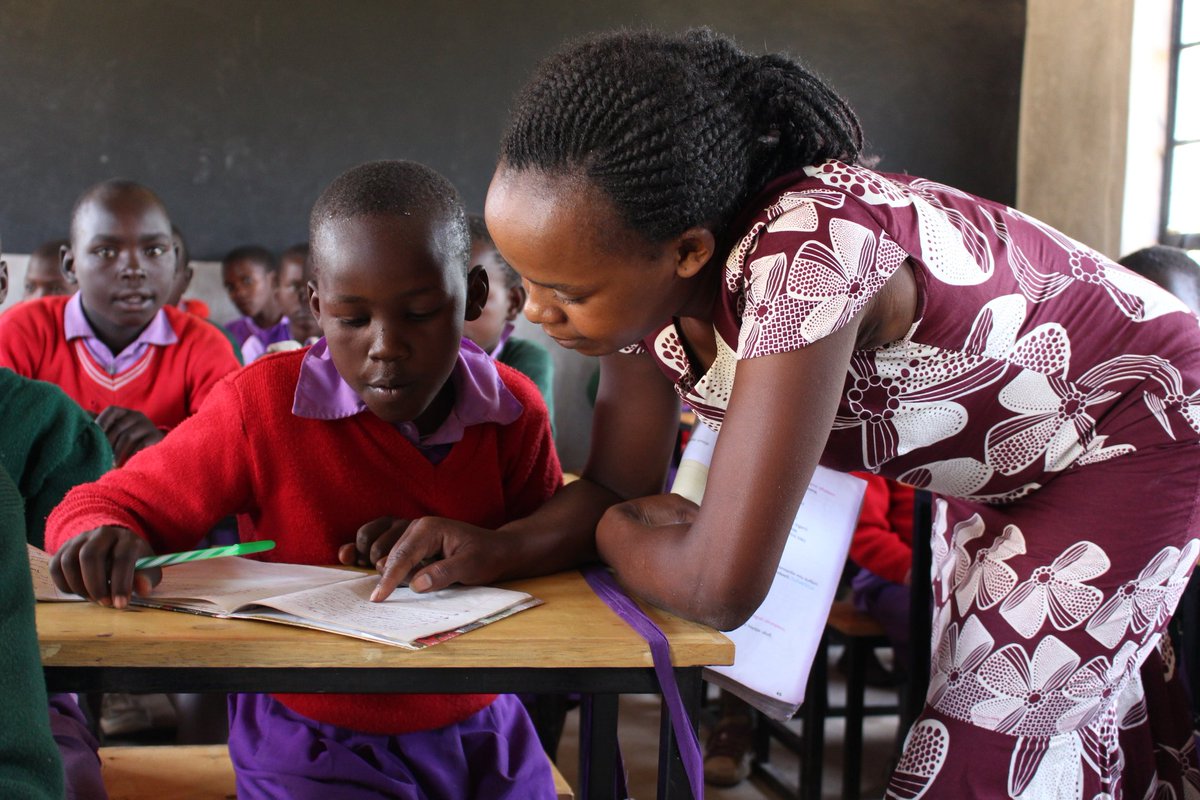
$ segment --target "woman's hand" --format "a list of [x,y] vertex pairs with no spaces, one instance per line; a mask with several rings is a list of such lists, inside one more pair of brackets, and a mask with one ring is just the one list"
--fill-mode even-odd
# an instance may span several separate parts
[[438,517],[425,517],[409,522],[379,568],[383,575],[371,598],[375,602],[385,600],[399,584],[406,582],[414,592],[438,591],[455,583],[478,585],[494,582],[510,571],[512,563],[519,563],[521,557],[515,552],[520,538],[465,523]]
[[96,422],[106,435],[112,449],[117,464],[122,464],[139,451],[162,440],[165,435],[146,415],[134,410],[117,406],[110,406],[96,417]]
[[343,565],[375,568],[382,572],[385,564],[384,560],[395,544],[410,524],[411,520],[388,517],[382,517],[365,524],[357,532],[355,542],[342,545],[338,551],[338,559]]
[[102,526],[69,539],[51,559],[51,576],[59,590],[80,595],[102,605],[122,609],[127,607],[132,593],[146,595],[161,581],[161,570],[157,568],[135,571],[134,565],[138,558],[155,555],[148,542],[127,528],[115,526]]

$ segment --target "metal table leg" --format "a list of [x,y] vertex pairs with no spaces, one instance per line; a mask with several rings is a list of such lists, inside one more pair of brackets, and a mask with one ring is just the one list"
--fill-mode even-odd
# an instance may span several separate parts
[[610,800],[614,797],[618,766],[617,749],[618,694],[595,694],[584,697],[580,710],[580,731],[579,770],[582,800]]
[[[660,720],[660,747],[658,777],[658,800],[677,800],[693,797],[679,749],[679,743],[672,727],[665,700],[661,705]],[[692,730],[697,730],[700,710],[703,697],[703,685],[701,668],[676,668],[674,670],[680,693]]]

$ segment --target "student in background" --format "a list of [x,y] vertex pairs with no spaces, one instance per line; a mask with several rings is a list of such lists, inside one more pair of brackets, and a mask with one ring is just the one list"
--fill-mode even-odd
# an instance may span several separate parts
[[909,617],[913,531],[914,489],[890,479],[864,472],[855,472],[868,483],[858,523],[850,547],[850,559],[860,568],[852,580],[853,597],[856,607],[876,620],[883,628],[894,650],[894,666],[901,679],[911,659],[909,644]]
[[[125,608],[131,591],[148,592],[156,575],[132,571],[137,556],[188,548],[223,514],[238,512],[243,540],[274,539],[278,545],[263,558],[294,563],[376,565],[402,534],[440,515],[491,527],[535,510],[562,484],[544,405],[532,382],[461,338],[463,322],[477,317],[487,298],[482,268],[470,266],[467,222],[454,188],[436,172],[411,162],[376,162],[353,168],[325,189],[310,215],[316,289],[310,303],[327,336],[311,348],[268,356],[222,382],[199,413],[123,468],[69,494],[49,520],[47,536],[55,581],[105,605]],[[372,798],[397,796],[452,800],[536,800],[555,797],[549,767],[525,711],[512,695],[329,694],[231,695],[229,744],[240,798]],[[526,563],[514,554],[491,563],[468,583],[496,581],[555,566]]]
[[1190,256],[1186,250],[1164,245],[1154,245],[1130,253],[1121,258],[1117,263],[1150,280],[1170,292],[1182,301],[1195,313],[1200,315],[1200,264]]
[[[174,277],[177,259],[169,216],[158,197],[144,186],[119,179],[99,184],[85,191],[76,203],[71,218],[70,247],[63,256],[63,270],[79,284],[79,292],[71,297],[51,297],[19,304],[0,318],[0,364],[23,376],[55,383],[96,420],[109,441],[118,464],[161,440],[164,434],[198,409],[216,382],[239,366],[229,343],[213,325],[166,304]],[[164,696],[104,695],[100,723],[107,734],[172,725],[178,716]],[[185,713],[183,725],[191,725],[192,713]]]
[[184,298],[194,274],[190,261],[190,251],[182,232],[176,225],[172,224],[172,238],[178,254],[175,276],[166,303],[214,325],[229,342],[239,365],[243,363],[243,358],[239,343],[236,338],[222,327],[211,321],[209,305],[199,298]]
[[468,322],[464,327],[464,335],[491,355],[493,359],[517,369],[533,380],[541,393],[553,420],[554,416],[553,389],[554,366],[550,355],[546,349],[536,342],[513,336],[514,321],[524,308],[526,295],[519,276],[504,260],[495,247],[482,216],[470,214],[469,219],[472,243],[471,264],[483,266],[487,273],[489,292],[486,305],[478,319]]
[[207,303],[197,298],[183,298],[190,286],[194,273],[190,261],[190,253],[182,233],[176,225],[172,224],[172,239],[176,248],[177,256],[175,275],[169,291],[166,303],[203,319],[209,319],[211,312]]
[[309,247],[307,243],[300,243],[285,249],[279,257],[279,285],[278,294],[281,310],[290,320],[307,301],[307,272],[306,263],[308,259]]
[[174,277],[176,254],[167,213],[157,196],[142,185],[117,179],[89,188],[78,200],[72,214],[70,247],[63,257],[64,270],[78,282],[79,292],[71,297],[52,297],[20,304],[0,318],[0,365],[27,377],[57,384],[98,421],[108,438],[118,463],[162,439],[164,434],[196,411],[218,379],[239,367],[226,340],[212,326],[165,303]]
[[[5,642],[0,659],[0,682],[11,680],[0,695],[5,701],[20,704],[16,709],[7,706],[4,730],[14,737],[30,736],[24,769],[36,774],[42,766],[61,772],[58,779],[68,799],[97,800],[105,797],[96,742],[88,727],[75,695],[62,693],[49,695],[49,731],[58,750],[53,760],[36,752],[40,732],[46,728],[46,693],[36,657],[33,690],[17,699],[10,690],[30,680],[26,674],[9,675],[10,669],[21,673],[23,628],[27,592],[20,591],[30,581],[26,556],[19,546],[21,541],[43,548],[45,519],[72,486],[97,479],[112,466],[112,454],[106,438],[93,421],[57,386],[19,376],[10,370],[0,368],[0,546],[5,573],[0,590],[0,641]],[[0,797],[40,796],[17,789],[15,766],[8,761],[14,743],[0,733]],[[6,264],[0,259],[0,304],[7,298],[8,280]],[[24,584],[15,584],[11,573],[23,574]]]
[[309,307],[309,300],[314,279],[308,245],[297,245],[285,252],[285,259],[287,254],[303,252],[303,259],[300,263],[301,269],[299,283],[289,279],[289,285],[293,287],[296,301],[294,310],[288,312],[289,328],[292,337],[290,341],[276,342],[268,347],[268,352],[282,352],[313,344],[322,336],[321,326]]
[[250,245],[237,248],[227,253],[222,264],[222,275],[225,288],[232,302],[243,316],[225,326],[240,344],[245,363],[249,364],[265,353],[270,344],[290,339],[289,321],[284,314],[279,297],[279,262],[271,252],[262,247]]
[[56,239],[41,244],[30,255],[27,263],[24,284],[23,301],[52,296],[69,295],[77,291],[77,286],[69,281],[61,266],[61,255],[63,248],[69,245],[69,241]]

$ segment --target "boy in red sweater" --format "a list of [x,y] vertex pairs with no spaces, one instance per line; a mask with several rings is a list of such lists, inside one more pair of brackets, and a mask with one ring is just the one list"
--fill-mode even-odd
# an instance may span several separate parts
[[72,215],[69,249],[63,253],[63,270],[80,285],[76,295],[49,297],[18,304],[0,318],[0,364],[24,376],[57,384],[97,420],[109,440],[119,464],[151,444],[196,411],[219,379],[239,367],[228,343],[211,325],[165,304],[174,277],[176,260],[169,218],[160,200],[147,188],[129,181],[108,181],[87,190],[77,202]]
[[[468,268],[469,241],[464,211],[451,185],[433,171],[410,162],[376,162],[352,169],[329,185],[311,212],[314,281],[310,305],[327,335],[312,347],[266,357],[222,382],[199,413],[122,468],[67,495],[46,526],[56,583],[106,605],[124,608],[132,591],[149,592],[158,575],[132,569],[136,557],[188,548],[223,514],[238,513],[242,540],[274,539],[278,545],[264,559],[314,564],[378,562],[413,519],[442,516],[493,528],[532,512],[562,484],[544,404],[532,383],[461,338],[463,321],[477,316],[488,293],[485,272]],[[549,765],[524,710],[511,695],[246,694],[230,697],[230,750],[238,775],[239,798],[553,798]],[[478,580],[488,583],[542,567],[509,559]]]

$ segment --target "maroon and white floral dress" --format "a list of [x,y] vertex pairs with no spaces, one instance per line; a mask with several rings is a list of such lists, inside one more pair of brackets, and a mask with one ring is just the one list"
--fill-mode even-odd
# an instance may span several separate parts
[[933,662],[925,712],[913,727],[890,787],[889,798],[1200,798],[1200,781],[1186,700],[1171,694],[1175,663],[1163,633],[1200,552],[1200,326],[1184,305],[1171,295],[1033,218],[934,182],[827,161],[773,184],[724,266],[724,291],[714,311],[718,355],[704,375],[693,370],[673,321],[632,350],[648,350],[705,424],[718,429],[734,386],[738,361],[801,348],[844,326],[906,260],[912,263],[919,289],[917,321],[901,342],[854,354],[823,464],[836,469],[873,471],[935,493]]

